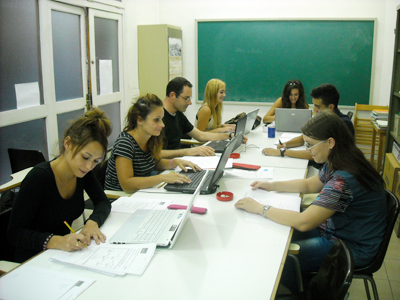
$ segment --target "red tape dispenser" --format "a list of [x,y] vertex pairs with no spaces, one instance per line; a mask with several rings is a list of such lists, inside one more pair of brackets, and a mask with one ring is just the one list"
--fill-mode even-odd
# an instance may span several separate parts
[[216,194],[216,198],[220,201],[229,201],[233,200],[233,193],[232,193],[228,191],[221,191],[223,192],[219,192]]

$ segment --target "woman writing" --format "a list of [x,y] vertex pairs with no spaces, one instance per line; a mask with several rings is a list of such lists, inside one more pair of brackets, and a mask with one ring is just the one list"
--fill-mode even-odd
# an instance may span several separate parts
[[163,103],[156,95],[148,94],[138,99],[138,100],[129,110],[126,119],[127,125],[117,139],[114,146],[108,163],[105,184],[105,189],[114,190],[123,190],[130,193],[140,189],[150,188],[162,182],[173,183],[189,183],[190,179],[186,176],[178,173],[162,174],[151,176],[151,172],[155,169],[160,170],[172,169],[178,166],[184,171],[187,171],[186,167],[190,167],[195,171],[200,169],[196,164],[180,159],[160,159],[160,155],[162,147],[162,131],[164,124],[162,120],[164,115]]
[[275,121],[275,108],[289,108],[304,109],[308,109],[309,105],[306,103],[305,96],[304,88],[302,84],[299,80],[291,80],[286,83],[282,93],[281,97],[277,99],[265,116],[264,115],[263,122],[268,123]]
[[[386,217],[387,213],[383,179],[366,159],[363,154],[356,146],[354,140],[343,121],[334,113],[328,110],[324,110],[308,121],[302,128],[303,135],[307,149],[317,163],[325,163],[317,175],[307,179],[278,182],[255,182],[251,184],[253,189],[263,189],[267,191],[276,191],[298,193],[319,193],[316,199],[307,209],[302,212],[289,211],[262,205],[251,198],[245,198],[238,201],[235,206],[252,213],[257,213],[278,223],[290,226],[295,229],[292,240],[300,245],[300,252],[298,256],[302,271],[317,271],[337,238],[346,241],[354,257],[355,266],[362,267],[370,263],[376,255],[382,241],[387,224]],[[286,264],[281,282],[290,289],[295,280],[290,278],[291,274]]]
[[204,99],[201,107],[196,115],[195,125],[200,131],[220,132],[235,131],[235,125],[225,124],[221,124],[223,101],[226,96],[226,84],[219,79],[212,79],[207,82],[205,92]]
[[[105,242],[106,238],[99,228],[104,222],[110,213],[111,205],[98,181],[91,171],[96,165],[102,161],[107,150],[107,138],[111,132],[111,123],[104,113],[94,108],[76,121],[65,131],[64,139],[60,145],[60,156],[50,162],[45,162],[37,165],[30,171],[22,182],[16,202],[13,207],[8,232],[8,238],[15,247],[16,261],[23,262],[44,249],[60,249],[66,251],[72,251],[81,250],[85,245],[89,245],[92,237],[96,243]],[[94,211],[79,234],[71,234],[64,221],[70,224],[84,212],[84,190],[94,202]]]

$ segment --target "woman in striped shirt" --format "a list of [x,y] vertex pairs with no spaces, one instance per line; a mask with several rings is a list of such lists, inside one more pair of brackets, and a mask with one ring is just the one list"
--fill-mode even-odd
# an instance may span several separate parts
[[127,125],[117,139],[108,162],[105,183],[105,189],[116,190],[123,190],[129,193],[133,192],[139,189],[149,188],[163,182],[170,183],[190,183],[190,179],[186,176],[178,173],[162,174],[151,176],[152,170],[163,170],[172,169],[179,166],[183,171],[187,171],[186,167],[190,167],[194,170],[201,170],[196,164],[182,159],[173,159],[169,160],[160,158],[160,154],[162,147],[162,131],[164,124],[162,120],[164,115],[163,103],[155,94],[148,94],[138,99],[139,100],[129,109],[126,119]]

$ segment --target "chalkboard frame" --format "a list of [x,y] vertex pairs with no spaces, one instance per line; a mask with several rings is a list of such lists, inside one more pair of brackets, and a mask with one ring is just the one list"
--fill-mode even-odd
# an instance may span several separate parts
[[[271,105],[276,99],[280,97],[285,83],[291,79],[300,79],[304,84],[308,103],[312,104],[310,95],[311,89],[322,83],[331,83],[337,86],[341,95],[340,106],[344,106],[353,107],[355,103],[370,104],[373,91],[373,79],[375,63],[376,25],[376,18],[361,18],[341,19],[330,19],[196,19],[196,84],[197,92],[196,103],[202,103],[204,96],[204,91],[207,81],[212,78],[219,78],[227,82],[227,98],[224,99],[224,104],[255,105]],[[245,23],[249,24],[253,22],[263,23],[266,26],[272,22],[278,23],[295,24],[300,22],[311,24],[321,24],[325,23],[334,24],[368,24],[370,27],[368,32],[369,36],[369,40],[365,42],[369,52],[367,59],[367,71],[362,73],[364,77],[362,90],[358,91],[351,86],[351,92],[347,92],[342,86],[341,80],[330,80],[326,79],[314,84],[307,85],[307,80],[295,75],[290,75],[278,80],[279,84],[275,83],[274,92],[262,99],[260,97],[254,102],[251,91],[255,87],[248,87],[249,92],[244,92],[241,99],[237,100],[232,98],[232,82],[228,79],[215,73],[205,77],[202,73],[202,69],[199,65],[199,52],[203,51],[199,46],[202,38],[198,28],[206,24],[226,24],[228,23],[236,25]],[[228,65],[227,59],[228,55],[224,55],[222,60]],[[225,41],[221,40],[217,46],[221,47],[221,43]]]

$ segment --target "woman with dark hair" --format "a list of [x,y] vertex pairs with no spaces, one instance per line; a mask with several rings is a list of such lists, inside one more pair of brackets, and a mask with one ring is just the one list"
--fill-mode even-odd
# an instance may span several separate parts
[[[276,182],[261,182],[257,181],[251,184],[253,189],[263,189],[267,191],[275,191],[297,193],[319,193],[316,199],[308,208],[301,212],[289,211],[263,205],[250,198],[245,198],[238,201],[235,206],[252,213],[257,213],[278,223],[293,227],[294,231],[292,241],[300,245],[300,252],[298,256],[302,271],[317,271],[337,238],[346,241],[353,254],[355,266],[362,267],[370,263],[378,252],[387,224],[386,218],[387,210],[383,179],[366,159],[363,154],[356,146],[353,138],[345,124],[335,113],[325,109],[308,121],[302,129],[306,147],[316,162],[325,164],[315,176],[305,179]],[[291,278],[290,266],[286,263],[282,283],[289,288],[294,288],[295,279]]]
[[289,80],[285,85],[281,97],[277,99],[265,116],[264,115],[263,122],[266,123],[273,122],[275,119],[275,108],[287,108],[306,109],[310,108],[306,101],[305,93],[304,88],[302,84],[299,80]]
[[197,165],[185,160],[179,159],[173,159],[169,160],[160,158],[161,151],[163,144],[163,138],[162,131],[164,124],[162,120],[164,115],[163,103],[155,94],[148,94],[138,99],[132,106],[127,113],[126,120],[127,125],[117,139],[108,162],[105,183],[105,189],[114,190],[123,190],[130,193],[140,189],[150,188],[162,182],[173,183],[189,183],[190,179],[186,176],[178,173],[162,174],[151,176],[151,172],[155,169],[160,170],[172,169],[179,166],[182,170],[187,171],[186,167],[190,167],[194,170],[201,170]]
[[[90,244],[91,237],[98,244],[105,241],[106,237],[99,229],[110,213],[111,206],[100,184],[91,170],[103,160],[108,146],[107,138],[111,132],[111,123],[104,113],[96,108],[94,108],[78,119],[65,131],[63,140],[60,144],[60,156],[49,162],[40,163],[29,172],[21,184],[20,190],[13,208],[8,231],[8,238],[15,247],[15,260],[21,263],[45,249],[58,249],[66,251],[73,251],[80,250],[86,245]],[[79,234],[71,233],[69,229],[64,223],[65,220],[70,224],[84,212],[84,190],[94,202],[94,210]]]

